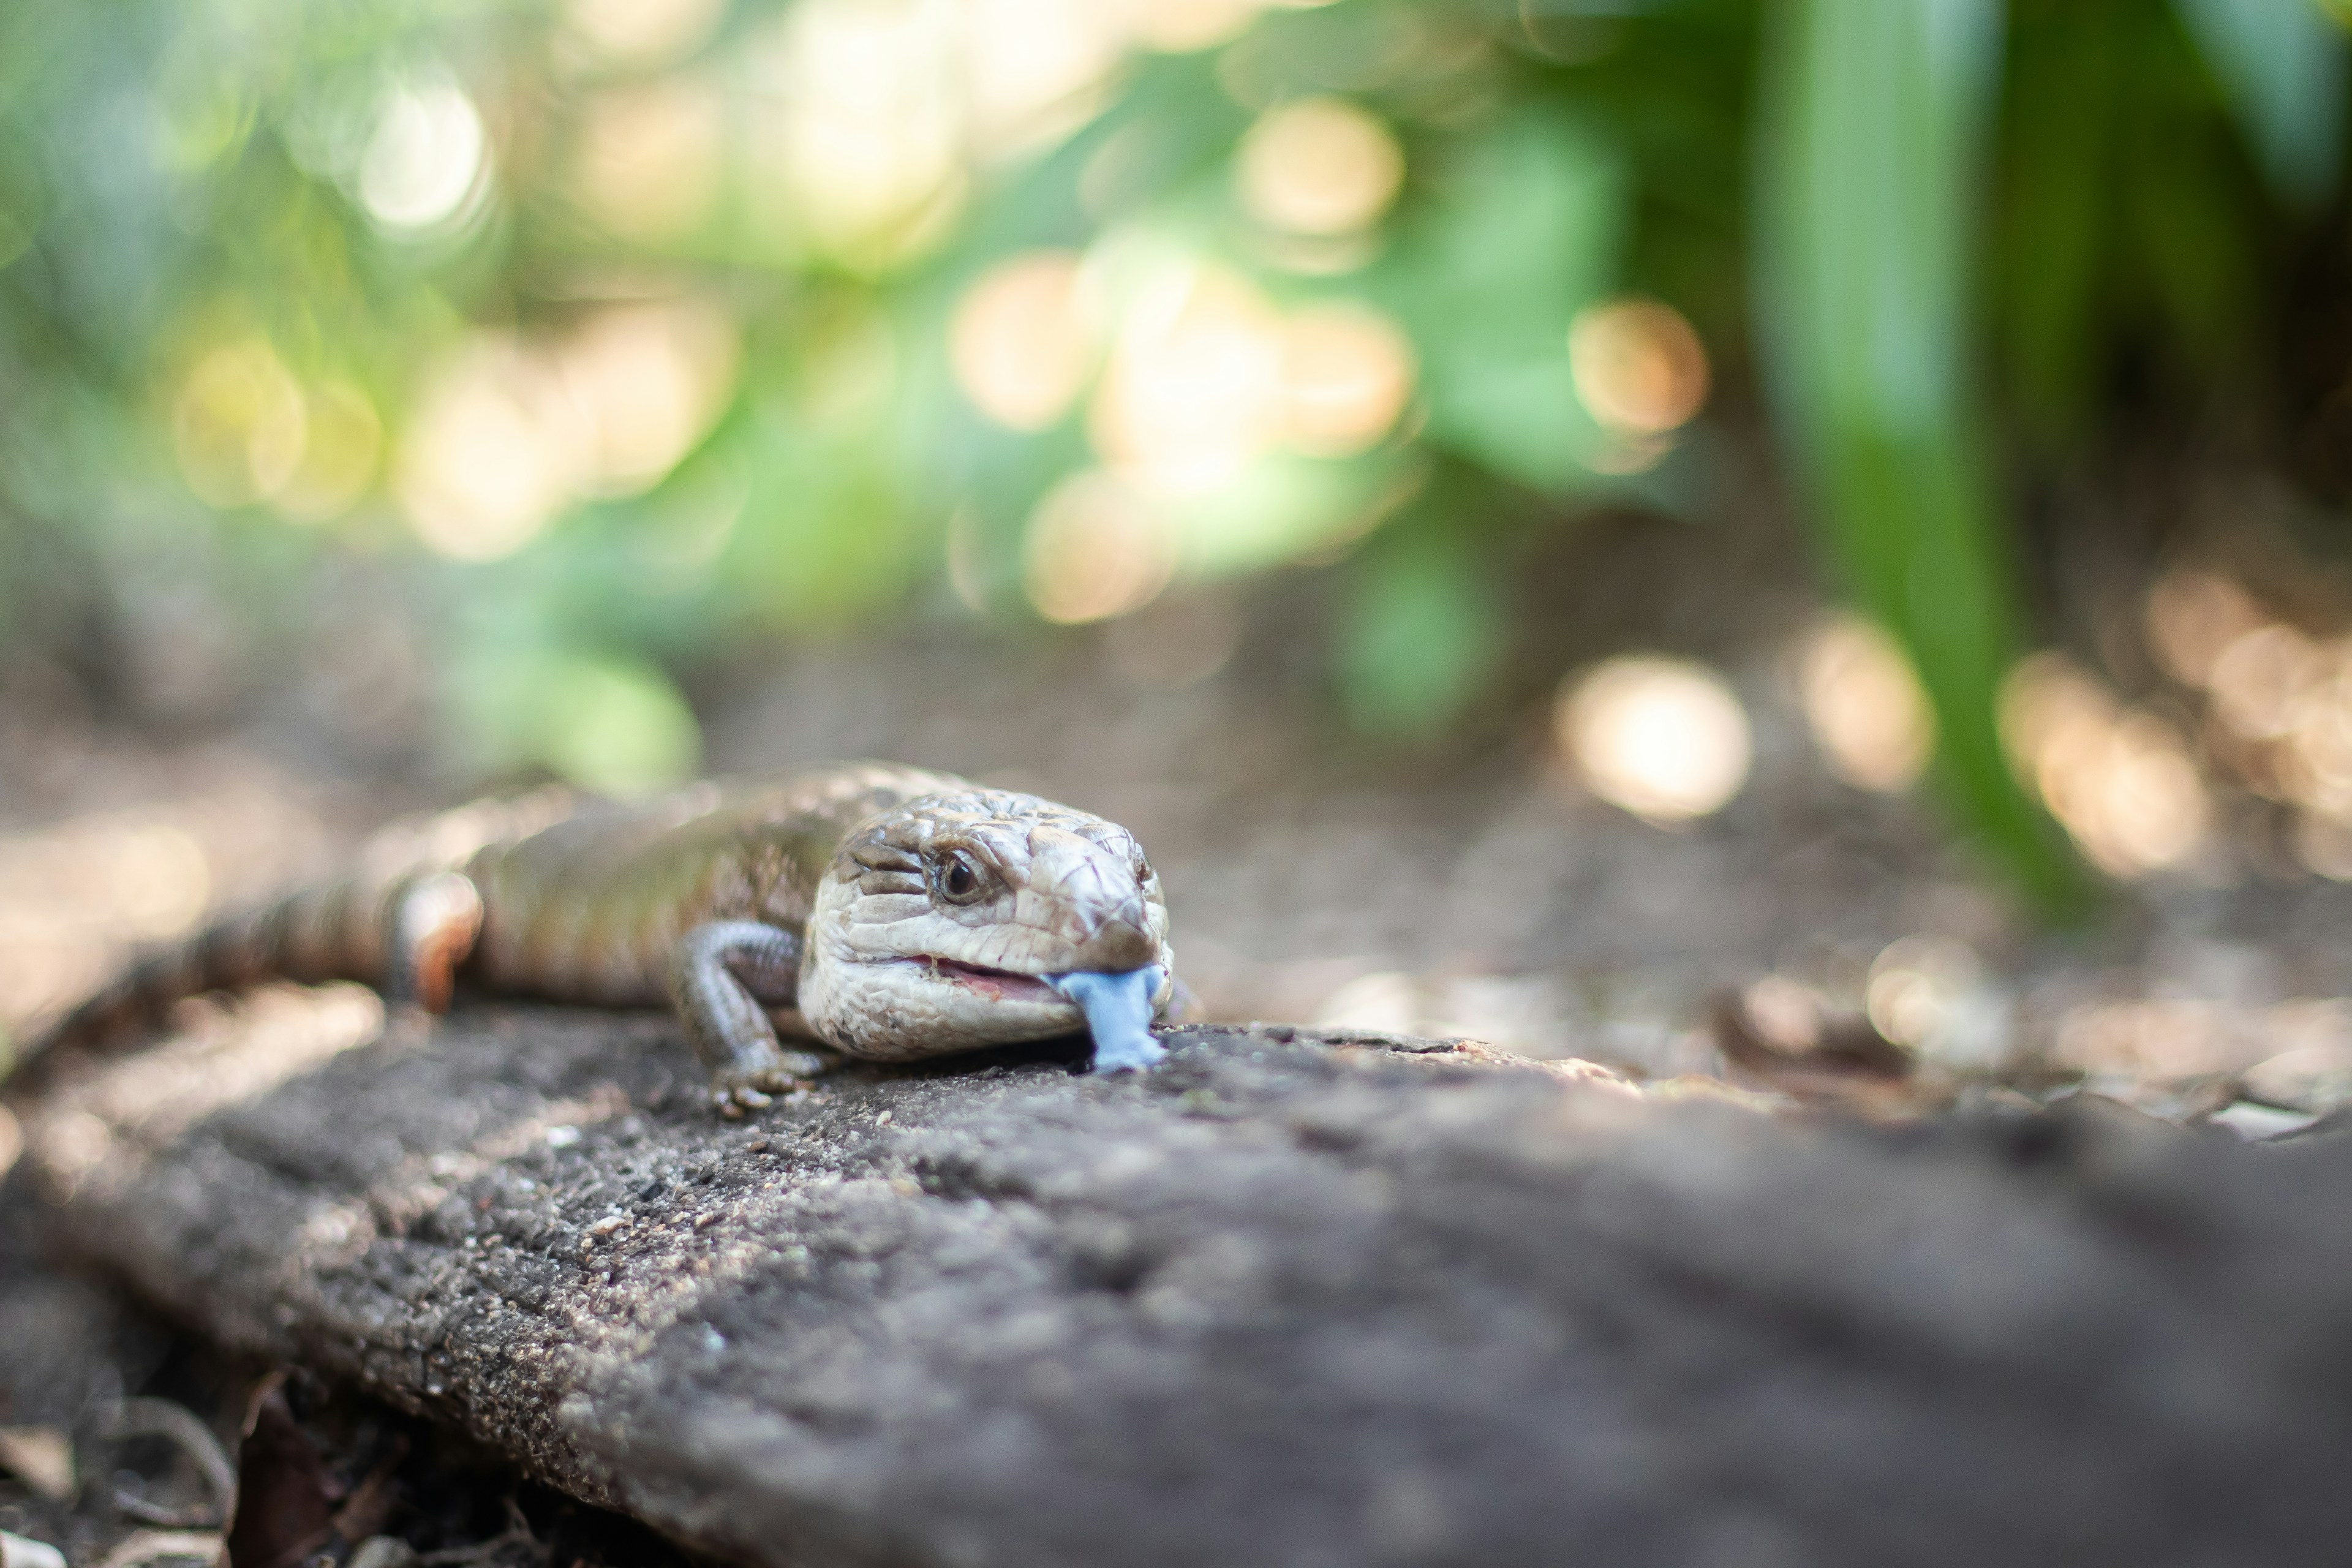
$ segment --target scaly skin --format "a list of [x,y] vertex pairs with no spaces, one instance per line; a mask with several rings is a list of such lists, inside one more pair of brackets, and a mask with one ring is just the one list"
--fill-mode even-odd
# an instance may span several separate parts
[[1042,976],[1159,967],[1154,1010],[1165,1010],[1172,986],[1165,909],[1156,876],[1125,828],[1047,801],[892,763],[829,765],[772,780],[698,785],[639,808],[602,807],[569,814],[551,797],[472,807],[378,839],[352,876],[224,924],[135,966],[64,1020],[43,1045],[96,1035],[194,993],[273,977],[362,980],[437,1012],[459,980],[487,992],[605,1006],[673,1005],[712,1071],[714,1100],[733,1114],[823,1068],[822,1059],[779,1046],[774,1023],[856,1056],[893,1061],[1075,1032],[1084,1015]]

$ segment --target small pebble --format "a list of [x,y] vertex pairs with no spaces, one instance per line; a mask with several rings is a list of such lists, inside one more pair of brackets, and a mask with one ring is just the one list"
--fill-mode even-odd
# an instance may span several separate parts
[[345,1568],[409,1568],[419,1561],[418,1554],[405,1541],[394,1536],[376,1535],[366,1539],[354,1550]]

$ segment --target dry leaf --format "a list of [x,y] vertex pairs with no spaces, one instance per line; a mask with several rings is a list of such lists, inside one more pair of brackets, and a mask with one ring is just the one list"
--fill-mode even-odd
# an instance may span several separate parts
[[136,1568],[170,1560],[194,1560],[213,1568],[226,1561],[225,1539],[219,1531],[141,1530],[125,1538],[100,1563],[98,1568]]
[[293,1414],[282,1390],[283,1375],[267,1381],[253,1397],[238,1457],[236,1512],[227,1533],[228,1560],[234,1568],[292,1568],[331,1537],[334,1512],[344,1491]]
[[71,1439],[63,1430],[47,1426],[0,1427],[0,1467],[14,1474],[40,1497],[54,1503],[69,1500],[76,1489],[76,1472]]

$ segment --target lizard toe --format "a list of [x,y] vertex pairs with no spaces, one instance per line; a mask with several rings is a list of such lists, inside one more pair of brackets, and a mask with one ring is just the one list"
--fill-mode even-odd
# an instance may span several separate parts
[[710,1093],[713,1107],[723,1119],[740,1120],[747,1112],[763,1110],[774,1105],[776,1097],[789,1095],[804,1089],[803,1076],[793,1071],[788,1062],[733,1068],[718,1072],[712,1079]]
[[805,1086],[807,1082],[823,1075],[830,1065],[825,1058],[811,1051],[786,1048],[778,1050],[775,1061],[761,1068],[752,1079],[758,1087],[778,1092],[788,1092]]
[[740,1120],[747,1112],[764,1110],[773,1102],[772,1097],[757,1086],[733,1075],[728,1075],[715,1081],[710,1091],[711,1104],[719,1116],[728,1120]]
[[768,1109],[773,1102],[772,1097],[760,1088],[746,1084],[739,1084],[731,1090],[731,1100],[739,1108],[749,1110]]

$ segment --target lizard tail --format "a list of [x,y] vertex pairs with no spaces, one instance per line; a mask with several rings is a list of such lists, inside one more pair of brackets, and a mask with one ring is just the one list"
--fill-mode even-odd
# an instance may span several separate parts
[[299,892],[263,908],[219,921],[190,938],[143,954],[28,1044],[19,1056],[19,1067],[62,1047],[87,1047],[163,1019],[175,1002],[207,992],[237,987],[268,977],[310,983],[339,979],[374,981],[381,972],[384,942],[379,889],[345,880]]
[[[218,921],[194,937],[142,956],[19,1051],[13,1076],[0,1055],[0,1073],[14,1092],[32,1082],[23,1069],[62,1047],[87,1048],[159,1020],[182,998],[275,977],[304,984],[350,979],[410,992],[430,1007],[445,1001],[451,966],[465,957],[481,920],[478,898],[468,886],[457,899],[436,874],[465,866],[488,845],[526,837],[572,814],[575,804],[567,791],[550,789],[509,800],[493,800],[391,825],[364,846],[351,876],[293,894],[264,908]],[[404,961],[423,959],[423,972],[392,974],[393,912],[413,890],[429,895],[402,912],[428,924],[401,931]]]

